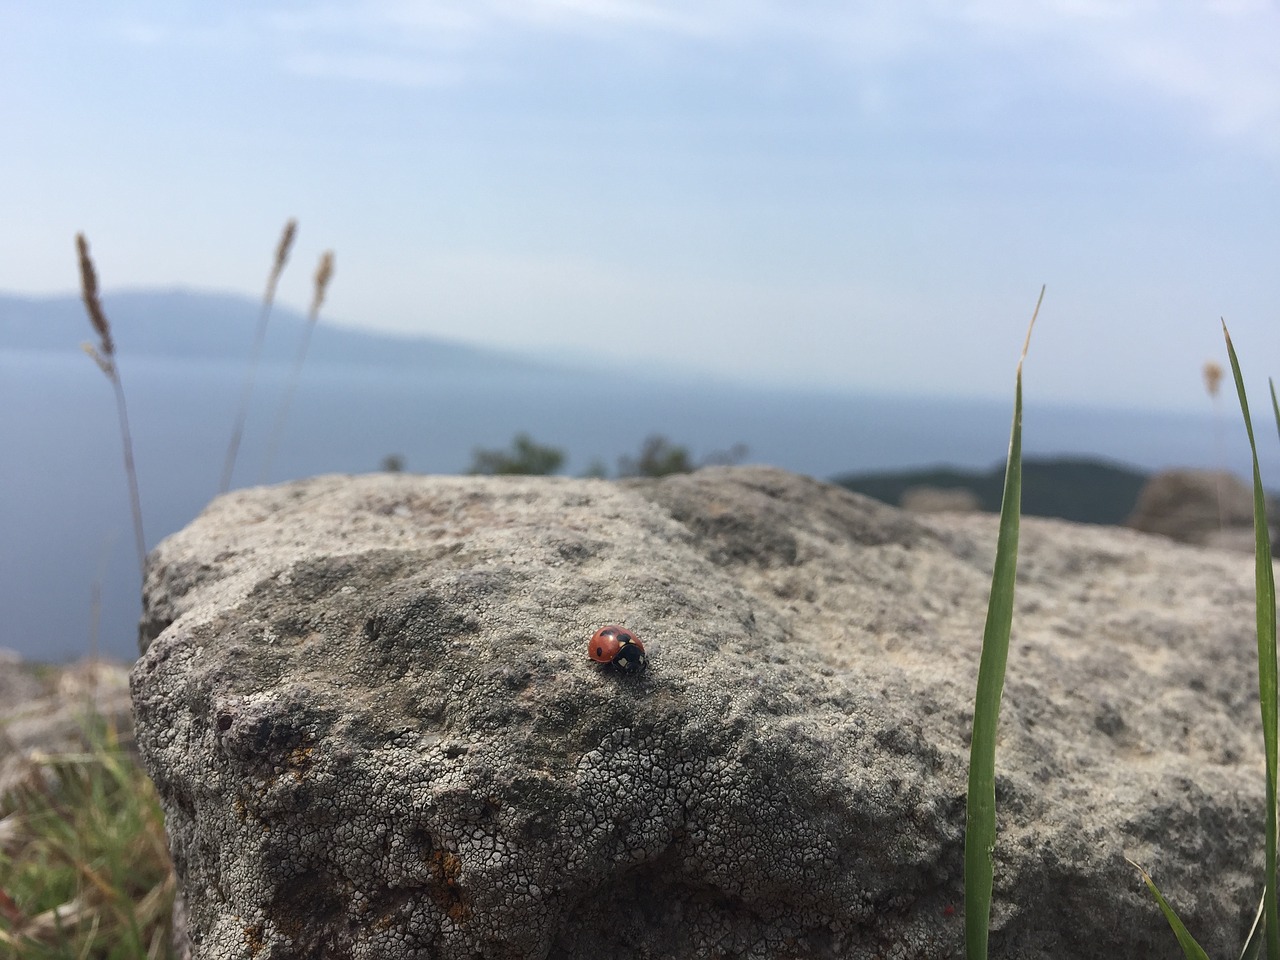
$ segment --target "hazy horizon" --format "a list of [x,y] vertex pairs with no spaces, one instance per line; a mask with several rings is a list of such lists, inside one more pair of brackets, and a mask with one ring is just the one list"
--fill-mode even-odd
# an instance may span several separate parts
[[[196,324],[203,343],[211,329],[221,327],[218,357],[247,361],[262,297],[233,290],[211,290],[175,282],[168,285],[104,288],[101,295],[109,319],[126,334],[119,347],[124,365],[137,344],[129,342],[129,329],[138,320],[128,312],[129,305],[147,302],[148,322],[156,322],[154,300],[174,296],[190,298],[205,316],[179,320]],[[673,356],[662,362],[631,368],[647,379],[702,382],[714,386],[776,390],[782,393],[851,398],[873,397],[1004,402],[1012,376],[1012,367],[1000,381],[948,392],[938,385],[903,383],[868,389],[851,382],[843,385],[820,382],[761,381],[698,365],[698,359]],[[378,354],[379,344],[417,344],[446,345],[457,350],[446,355],[446,360],[474,357],[582,370],[625,368],[602,352],[593,352],[589,347],[534,349],[496,346],[457,335],[448,336],[412,331],[383,331],[322,313],[317,322],[322,348],[327,336],[353,334],[375,352],[375,356],[399,366],[431,354]],[[1207,415],[1221,413],[1221,397],[1208,397],[1200,369],[1194,389],[1186,389],[1182,403],[1164,403],[1141,395],[1132,402],[1118,402],[1103,395],[1064,399],[1042,393],[1039,399],[1053,406],[1084,411],[1168,412]],[[56,345],[38,347],[78,354],[90,331],[79,291],[28,294],[0,288],[0,302],[6,299],[66,307],[67,335]],[[267,350],[292,357],[295,345],[279,327],[300,327],[306,320],[306,310],[277,300],[268,329]],[[179,349],[171,355],[198,359],[202,355],[194,342],[192,347]],[[150,340],[142,349],[146,355],[157,355]],[[310,363],[326,362],[326,356],[312,353]],[[1021,344],[1025,327],[1012,340]],[[1038,349],[1040,335],[1036,334],[1032,354]],[[49,332],[47,328],[40,332],[47,344]],[[224,312],[228,305],[235,313],[229,318]]]

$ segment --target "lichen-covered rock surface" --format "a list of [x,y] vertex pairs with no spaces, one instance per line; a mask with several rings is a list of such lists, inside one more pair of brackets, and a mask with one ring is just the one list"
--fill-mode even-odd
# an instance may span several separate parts
[[[997,526],[989,515],[916,517],[818,482],[767,468],[716,468],[656,481],[381,476],[324,478],[223,496],[151,557],[143,654],[132,674],[138,744],[163,798],[196,957],[207,958],[900,958],[962,956],[962,860],[967,733]],[[993,958],[1177,958],[1180,950],[1126,855],[1146,865],[1212,956],[1237,951],[1259,893],[1263,804],[1250,557],[1182,546],[1130,531],[1026,520],[998,758],[999,835],[991,945]],[[649,671],[629,676],[586,659],[586,639],[612,621],[638,631],[649,652]]]

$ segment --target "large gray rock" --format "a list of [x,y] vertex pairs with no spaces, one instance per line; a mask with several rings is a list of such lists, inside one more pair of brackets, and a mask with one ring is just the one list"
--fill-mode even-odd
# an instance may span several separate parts
[[[146,591],[150,644],[132,674],[138,745],[163,797],[197,957],[479,958],[949,957],[962,955],[962,858],[967,739],[997,522],[992,516],[915,517],[839,489],[772,469],[717,468],[657,481],[612,482],[547,478],[331,477],[226,495],[153,554]],[[1146,865],[1212,955],[1237,950],[1259,893],[1263,800],[1250,559],[1113,529],[1027,519],[999,750],[994,958],[1171,957],[1181,952],[1125,855]],[[648,673],[627,676],[586,659],[586,638],[610,621],[638,630],[650,654]]]

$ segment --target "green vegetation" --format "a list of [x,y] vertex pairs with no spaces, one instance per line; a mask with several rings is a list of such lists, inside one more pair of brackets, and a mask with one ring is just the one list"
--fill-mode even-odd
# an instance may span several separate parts
[[623,456],[618,461],[618,475],[624,477],[644,476],[649,477],[660,477],[675,474],[692,472],[695,467],[686,448],[672,443],[662,435],[651,435],[643,441],[638,457]]
[[[1022,467],[1022,514],[1058,518],[1075,522],[1120,525],[1128,518],[1148,477],[1146,473],[1118,465],[1076,458],[1046,458],[1025,460]],[[973,491],[981,510],[992,513],[999,512],[1004,491],[1005,465],[1001,464],[985,472],[941,468],[862,474],[846,474],[833,479],[836,484],[893,505],[900,505],[905,490],[922,486]]]
[[1018,551],[1021,489],[1022,367],[1045,291],[1042,287],[1017,367],[1014,413],[1006,471],[995,562],[980,661],[972,729],[965,840],[965,931],[967,960],[986,960],[994,868],[993,858],[996,836],[995,783],[995,745],[1012,622]]
[[[972,728],[965,843],[965,943],[967,960],[987,960],[996,837],[995,782],[995,752],[1000,705],[1007,662],[1015,589],[1022,478],[1021,459],[1022,367],[1027,348],[1025,344],[1016,377],[1015,408],[1001,511],[996,557],[980,662]],[[1238,359],[1224,323],[1224,334],[1252,456],[1254,505],[1255,571],[1259,696],[1266,761],[1263,894],[1252,929],[1241,952],[1241,960],[1264,956],[1269,960],[1280,960],[1280,900],[1277,895],[1277,817],[1278,691],[1276,594],[1265,495],[1258,462],[1256,441]],[[1187,960],[1209,960],[1204,951],[1144,869],[1134,863],[1166,919]],[[1278,431],[1280,427],[1280,406],[1272,382],[1271,398]]]
[[[1253,927],[1240,956],[1242,960],[1259,956],[1264,946],[1267,960],[1280,960],[1280,911],[1277,893],[1277,750],[1279,721],[1277,703],[1277,621],[1274,573],[1266,511],[1266,496],[1262,483],[1255,437],[1244,384],[1235,350],[1224,322],[1223,331],[1252,456],[1255,547],[1255,597],[1257,633],[1259,696],[1264,743],[1266,789],[1265,826],[1265,861],[1262,896]],[[1169,922],[1187,960],[1208,960],[1206,953],[1186,928],[1145,870],[1135,864]],[[1272,382],[1271,395],[1276,424],[1280,430],[1280,409]]]
[[519,432],[514,439],[510,451],[478,449],[474,451],[472,465],[467,472],[473,475],[548,475],[557,473],[564,463],[565,454],[562,450],[534,442],[528,434]]
[[[712,453],[697,463],[693,460],[687,448],[673,443],[664,436],[655,434],[644,439],[637,457],[624,455],[618,459],[617,476],[622,477],[658,477],[691,472],[702,466],[738,463],[746,456],[747,446],[736,443],[729,451]],[[526,432],[516,435],[508,450],[476,449],[468,473],[474,475],[550,475],[559,472],[566,458],[564,450],[536,443]],[[591,462],[584,476],[606,479],[609,470],[599,458]]]
[[127,960],[172,957],[171,914],[175,885],[158,798],[134,755],[101,716],[85,714],[83,751],[30,757],[28,774],[21,785],[0,800],[0,956],[23,960]]

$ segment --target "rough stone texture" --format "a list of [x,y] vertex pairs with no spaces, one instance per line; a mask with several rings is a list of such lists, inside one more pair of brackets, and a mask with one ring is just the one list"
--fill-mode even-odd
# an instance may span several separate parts
[[1125,524],[1136,530],[1163,535],[1184,543],[1203,545],[1234,545],[1242,539],[1248,551],[1252,552],[1253,504],[1252,486],[1233,474],[1225,471],[1179,469],[1163,471],[1152,476],[1142,488],[1133,512]]
[[[936,958],[962,956],[961,880],[967,735],[997,522],[987,515],[914,516],[810,479],[762,468],[715,468],[659,481],[611,482],[549,478],[330,477],[226,495],[153,554],[146,587],[149,645],[132,674],[138,745],[162,795],[198,958]],[[1148,867],[1212,956],[1237,952],[1259,890],[1263,796],[1254,657],[1251,559],[1122,530],[1031,519],[1024,521],[1014,639],[1001,721],[993,958],[1180,957],[1177,945],[1125,854]],[[624,622],[647,641],[648,673],[624,677],[586,659],[586,638],[606,622]]]

